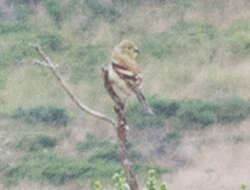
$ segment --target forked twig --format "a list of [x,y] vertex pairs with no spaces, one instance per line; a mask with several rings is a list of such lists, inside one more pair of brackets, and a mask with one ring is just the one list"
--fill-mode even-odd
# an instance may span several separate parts
[[62,77],[59,74],[56,70],[57,65],[54,64],[51,60],[43,51],[39,46],[35,45],[33,45],[33,46],[42,58],[45,61],[35,60],[34,63],[37,64],[47,67],[51,70],[52,73],[58,81],[62,87],[72,100],[81,110],[97,118],[105,121],[113,125],[114,126],[116,126],[116,122],[110,117],[104,114],[94,110],[88,107],[79,100],[74,94],[66,84]]

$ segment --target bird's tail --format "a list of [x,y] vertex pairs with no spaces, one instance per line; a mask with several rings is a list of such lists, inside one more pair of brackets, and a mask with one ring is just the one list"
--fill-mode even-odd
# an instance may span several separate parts
[[148,104],[145,97],[141,91],[140,89],[134,89],[134,91],[136,95],[137,98],[142,105],[143,106],[143,110],[147,113],[152,114],[150,115],[155,115],[153,111],[149,105]]

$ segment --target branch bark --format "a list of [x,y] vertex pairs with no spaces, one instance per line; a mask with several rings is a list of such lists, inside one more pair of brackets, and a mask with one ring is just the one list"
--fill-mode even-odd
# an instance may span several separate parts
[[103,68],[104,80],[104,84],[105,88],[114,102],[115,104],[114,109],[117,115],[117,126],[116,130],[117,134],[119,140],[120,150],[121,163],[124,169],[126,178],[129,184],[131,190],[138,190],[138,184],[135,176],[132,169],[132,165],[130,161],[129,160],[128,151],[127,130],[128,128],[126,119],[124,111],[124,107],[125,107],[123,102],[114,90],[112,85],[108,78],[108,70],[105,68]]
[[34,63],[37,64],[44,66],[49,68],[52,73],[58,81],[61,86],[69,96],[72,100],[77,106],[79,108],[83,111],[97,118],[105,121],[113,125],[114,126],[116,126],[116,123],[111,117],[107,116],[106,115],[91,109],[82,103],[74,94],[66,84],[62,77],[59,74],[56,70],[57,65],[54,64],[51,60],[42,50],[39,46],[33,46],[39,54],[44,61],[35,60]]

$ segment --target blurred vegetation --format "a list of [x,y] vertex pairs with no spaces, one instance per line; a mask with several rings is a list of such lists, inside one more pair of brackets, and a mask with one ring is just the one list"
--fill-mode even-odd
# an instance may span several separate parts
[[51,33],[43,33],[38,36],[38,37],[40,41],[41,46],[46,49],[48,49],[52,51],[58,51],[62,50],[64,45],[64,41],[62,37],[58,35]]
[[[99,160],[105,161],[108,162],[116,162],[116,164],[119,164],[120,160],[119,151],[119,147],[116,142],[110,141],[111,140],[100,139],[96,137],[97,136],[91,134],[87,134],[84,141],[82,143],[78,143],[77,145],[77,149],[80,153],[84,154],[88,154],[88,160],[91,162],[95,162]],[[143,158],[140,152],[136,150],[133,144],[129,143],[129,153],[132,159],[138,161]]]
[[6,185],[12,185],[17,183],[22,179],[27,178],[32,180],[41,181],[45,180],[51,183],[56,184],[63,184],[69,180],[79,179],[87,181],[96,177],[101,178],[110,178],[113,172],[117,171],[120,167],[119,164],[114,164],[108,165],[104,162],[96,162],[93,164],[88,162],[82,157],[76,157],[60,156],[50,152],[38,152],[36,153],[28,154],[20,160],[13,166],[6,169],[4,173],[4,177]]
[[101,16],[109,21],[113,21],[119,18],[120,14],[118,10],[110,3],[106,3],[98,0],[85,0],[85,3],[88,9],[90,9],[94,16],[96,17]]
[[0,22],[0,33],[1,35],[4,34],[14,33],[27,30],[27,29],[24,25],[19,22],[7,21],[2,21],[4,22]]
[[[122,171],[120,172],[118,174],[118,172],[113,175],[112,180],[115,187],[115,189],[120,190],[128,190],[129,188],[129,186],[124,174],[124,171]],[[158,176],[156,175],[156,171],[153,169],[149,169],[147,173],[147,179],[145,185],[145,189],[148,190],[157,190],[158,180]],[[97,181],[93,182],[92,186],[94,189],[95,190],[104,190],[104,189],[100,181]],[[162,190],[167,190],[167,185],[163,183],[159,185],[159,189]]]
[[23,108],[18,108],[13,114],[12,116],[13,118],[23,120],[29,123],[35,124],[40,123],[42,123],[48,125],[61,125],[66,126],[68,123],[70,119],[70,117],[69,117],[64,109],[55,107],[53,106],[40,106],[25,110],[21,109]]
[[38,135],[36,136],[26,136],[24,137],[17,143],[16,148],[23,149],[21,150],[27,151],[31,151],[29,152],[36,151],[40,151],[46,149],[52,148],[56,146],[57,140],[55,137],[53,137],[45,135]]
[[181,100],[165,100],[154,97],[148,100],[153,109],[157,116],[152,116],[142,112],[141,107],[138,103],[131,104],[127,109],[126,113],[129,119],[129,122],[138,129],[164,127],[164,120],[174,116],[187,125],[198,124],[203,127],[216,123],[229,123],[233,122],[236,123],[241,121],[249,117],[250,113],[250,102],[242,99],[238,97],[230,97],[220,98],[210,101],[206,101],[197,99]]
[[45,0],[45,5],[47,9],[48,13],[54,20],[56,24],[59,24],[62,20],[62,15],[61,10],[62,12],[61,5],[61,1],[59,0]]
[[[224,125],[237,123],[249,118],[250,110],[248,83],[248,78],[243,76],[246,67],[250,57],[250,16],[245,9],[249,9],[249,2],[245,1],[242,13],[235,7],[229,8],[228,1],[202,0],[119,0],[115,1],[83,0],[6,0],[6,8],[0,9],[0,90],[1,119],[7,118],[10,112],[13,119],[33,126],[37,124],[48,127],[56,125],[68,125],[70,121],[71,107],[60,108],[55,106],[46,99],[55,99],[55,105],[65,105],[65,99],[56,85],[52,84],[52,77],[44,68],[38,71],[31,66],[31,60],[37,56],[29,45],[39,43],[45,51],[54,61],[60,65],[59,71],[65,78],[67,82],[83,94],[83,101],[95,106],[109,108],[103,100],[100,67],[109,63],[110,59],[111,48],[123,38],[129,38],[135,40],[141,52],[140,57],[147,75],[145,88],[148,94],[161,94],[164,98],[150,97],[149,102],[157,116],[151,116],[144,113],[138,103],[132,103],[125,108],[129,123],[138,132],[142,129],[150,133],[150,139],[159,152],[165,156],[168,149],[179,145],[183,136],[183,131],[189,130],[193,127],[201,129],[218,123]],[[7,184],[12,184],[24,179],[30,179],[42,182],[46,180],[54,184],[62,184],[72,180],[80,180],[87,181],[95,179],[109,180],[113,173],[120,170],[118,147],[116,143],[108,139],[101,139],[94,135],[89,134],[80,142],[76,146],[78,155],[70,157],[56,154],[53,149],[58,143],[59,138],[42,133],[44,135],[24,135],[16,144],[16,148],[23,150],[25,155],[14,164],[10,166],[1,160],[0,165],[0,171],[4,173],[4,179]],[[136,149],[135,143],[131,143],[130,148],[130,154],[135,164],[134,168],[139,173],[143,173],[152,167],[145,162],[142,152]],[[155,190],[153,177],[152,175],[146,189]],[[239,64],[243,69],[236,76],[231,73]],[[231,140],[235,143],[243,141],[242,136],[234,136]],[[161,86],[155,91],[150,89],[156,85]],[[165,169],[155,166],[158,172]],[[116,187],[123,188],[116,180]],[[92,93],[93,86],[96,87]],[[210,90],[208,94],[206,87]],[[91,94],[85,97],[86,93]],[[158,79],[157,83],[154,78]]]
[[[97,69],[101,69],[99,67],[108,61],[108,49],[106,44],[99,44],[95,45],[91,45],[75,47],[73,51],[72,50],[73,58],[73,63],[75,64],[71,64],[71,69],[72,73],[70,78],[73,83],[78,83],[82,81],[83,80],[89,80],[93,79],[98,76],[97,75]],[[87,73],[84,76],[83,73]]]
[[158,59],[165,59],[174,55],[181,54],[186,54],[194,50],[202,47],[205,48],[211,46],[216,35],[216,29],[211,24],[201,23],[188,22],[184,21],[179,21],[165,32],[160,33],[148,34],[142,39],[141,44],[142,52],[151,57]]
[[249,57],[250,53],[250,33],[249,35],[250,27],[250,23],[249,19],[244,19],[242,20],[238,20],[233,23],[226,29],[225,34],[225,38],[228,46],[230,50],[236,58],[242,58]]
[[[74,157],[58,155],[52,152],[51,149],[56,145],[57,141],[54,137],[43,135],[39,135],[32,137],[26,136],[17,143],[16,147],[28,152],[12,166],[8,166],[3,169],[4,177],[4,181],[6,185],[12,185],[16,184],[23,179],[27,179],[38,181],[43,181],[45,180],[53,184],[57,184],[58,185],[63,184],[69,180],[80,180],[88,183],[93,179],[99,179],[102,181],[106,181],[112,177],[113,173],[121,170],[118,151],[119,151],[117,144],[109,140],[98,139],[95,135],[87,134],[85,140],[77,145],[77,150],[79,151],[80,155]],[[136,162],[135,169],[138,174],[146,171],[150,167],[156,168],[159,174],[166,172],[163,168],[158,167],[139,162],[142,158],[141,153],[136,150],[132,144],[129,145],[131,158]]]

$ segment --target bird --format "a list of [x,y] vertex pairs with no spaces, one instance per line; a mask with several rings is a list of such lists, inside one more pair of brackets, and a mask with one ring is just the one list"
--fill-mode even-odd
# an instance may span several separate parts
[[119,88],[125,95],[126,96],[125,101],[126,101],[129,96],[133,93],[135,94],[138,100],[142,105],[144,111],[149,114],[154,115],[154,113],[146,101],[146,99],[142,92],[142,85],[143,79],[137,59],[139,52],[138,48],[135,44],[135,43],[130,40],[124,39],[126,40],[122,40],[119,44],[114,47],[112,52],[111,59],[111,64],[109,64],[108,71],[108,77],[111,84]]

